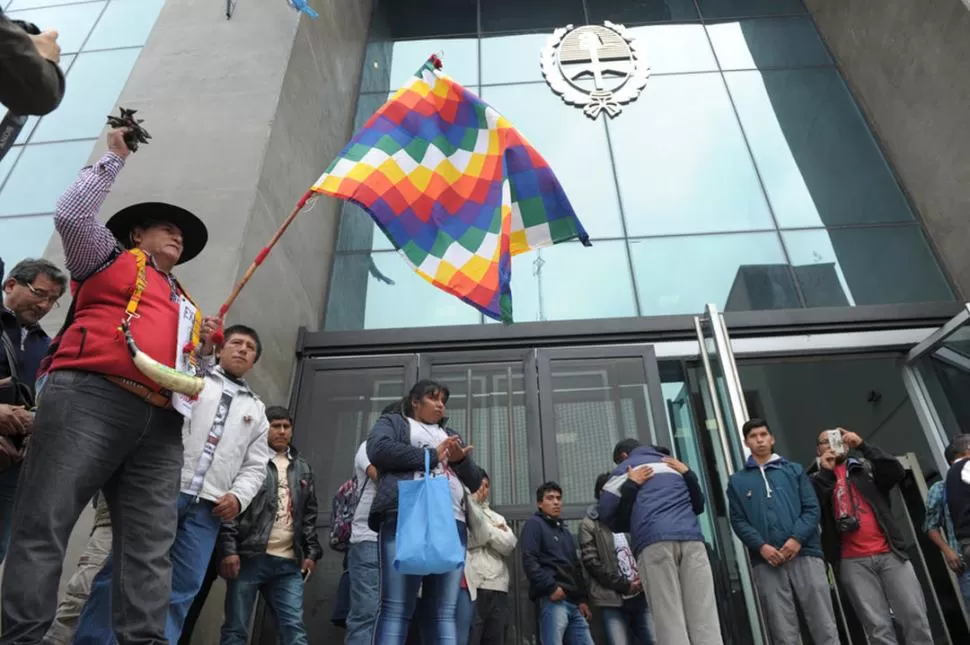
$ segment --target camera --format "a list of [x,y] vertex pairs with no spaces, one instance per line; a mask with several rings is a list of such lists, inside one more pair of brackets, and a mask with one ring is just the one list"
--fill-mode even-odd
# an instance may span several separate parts
[[858,518],[850,515],[844,515],[836,519],[836,526],[839,533],[852,533],[860,529],[860,523]]
[[17,25],[27,33],[31,35],[41,35],[41,30],[33,23],[21,20],[11,20],[11,22]]

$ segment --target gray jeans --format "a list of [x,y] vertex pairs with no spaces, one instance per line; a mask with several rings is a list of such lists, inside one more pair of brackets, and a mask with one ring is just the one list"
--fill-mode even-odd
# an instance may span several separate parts
[[839,645],[840,643],[825,563],[820,557],[800,556],[776,568],[766,563],[758,563],[753,569],[759,597],[774,645],[799,645],[802,641],[795,602],[796,598],[803,611],[815,645]]
[[664,645],[723,645],[710,562],[705,544],[699,541],[681,542],[666,541],[649,545],[640,552],[637,559],[639,573],[644,583],[649,605],[653,615],[656,641]]
[[95,374],[75,371],[53,372],[42,393],[30,445],[23,467],[13,514],[12,538],[2,583],[2,632],[0,645],[32,645],[42,641],[55,616],[58,588],[67,542],[82,509],[101,488],[113,519],[113,555],[115,563],[113,595],[113,625],[119,645],[167,645],[165,629],[171,590],[171,562],[169,554],[176,532],[180,472],[182,463],[181,416],[173,410],[157,408]]
[[863,624],[870,645],[898,645],[893,623],[893,616],[899,622],[907,645],[933,645],[933,639],[928,622],[927,611],[922,589],[911,563],[890,552],[870,557],[842,559],[840,566],[840,579],[855,610]]

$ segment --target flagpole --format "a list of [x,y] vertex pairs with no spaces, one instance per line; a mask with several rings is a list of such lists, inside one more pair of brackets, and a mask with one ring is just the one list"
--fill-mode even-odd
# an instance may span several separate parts
[[267,245],[260,251],[243,276],[234,288],[230,295],[220,308],[218,316],[220,323],[218,330],[213,334],[211,339],[214,344],[221,345],[224,341],[223,327],[222,323],[228,311],[242,290],[282,236],[293,221],[314,195],[312,188],[303,195],[287,218],[283,222],[274,234]]

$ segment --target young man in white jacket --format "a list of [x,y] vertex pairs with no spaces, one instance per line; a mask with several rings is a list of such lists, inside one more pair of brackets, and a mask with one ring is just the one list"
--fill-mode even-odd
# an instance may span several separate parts
[[[263,403],[243,379],[261,355],[261,344],[256,331],[243,325],[235,325],[224,330],[225,341],[218,354],[219,364],[206,375],[205,388],[194,403],[191,417],[183,425],[184,456],[178,503],[178,529],[170,553],[172,564],[172,589],[166,633],[169,643],[178,642],[186,615],[202,583],[215,546],[221,522],[231,520],[244,511],[261,488],[266,475],[266,465],[274,453],[268,443],[269,424]],[[111,595],[112,559],[109,555],[104,567],[95,579],[80,619],[74,641],[76,645],[103,645],[115,642],[112,626]],[[139,640],[140,634],[126,634],[132,640]]]
[[510,575],[506,558],[514,552],[517,541],[516,536],[506,522],[505,518],[491,509],[488,501],[490,481],[486,474],[477,492],[470,496],[467,512],[469,527],[465,572],[469,595],[475,606],[469,645],[504,645],[510,617],[508,594]]

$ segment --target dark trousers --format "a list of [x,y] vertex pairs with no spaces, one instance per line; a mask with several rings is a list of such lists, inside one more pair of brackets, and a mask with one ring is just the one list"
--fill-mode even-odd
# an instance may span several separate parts
[[508,626],[510,619],[510,611],[507,592],[478,589],[475,605],[476,609],[469,645],[504,645]]
[[113,581],[113,625],[120,645],[168,645],[165,632],[171,589],[171,562],[169,554],[177,528],[177,502],[182,459],[181,416],[173,410],[157,408],[95,374],[75,371],[59,371],[52,373],[43,392],[14,504],[11,546],[7,555],[0,599],[3,629],[0,645],[29,645],[40,643],[56,615],[59,582],[68,539],[80,513],[98,490],[103,490],[112,518],[114,560],[117,564]]
[[200,589],[191,606],[185,620],[181,636],[177,645],[190,645],[195,626],[205,605],[208,596],[211,590],[212,585],[218,576],[218,569],[220,560],[219,553],[218,547],[214,551],[212,556]]

